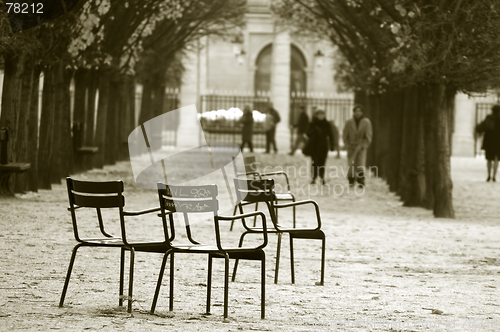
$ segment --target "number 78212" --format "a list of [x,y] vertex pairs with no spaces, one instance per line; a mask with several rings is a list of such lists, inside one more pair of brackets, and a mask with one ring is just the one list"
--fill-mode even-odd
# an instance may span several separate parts
[[18,14],[23,13],[27,14],[31,13],[42,14],[43,12],[43,3],[34,3],[30,4],[26,3],[6,3],[7,9],[7,13],[13,13]]

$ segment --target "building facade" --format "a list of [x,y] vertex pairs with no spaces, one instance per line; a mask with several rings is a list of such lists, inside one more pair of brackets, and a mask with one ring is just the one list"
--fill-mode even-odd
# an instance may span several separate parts
[[[352,103],[352,94],[338,94],[334,78],[333,59],[334,49],[330,42],[301,39],[293,36],[284,28],[278,25],[272,15],[269,0],[249,0],[246,18],[246,26],[239,37],[229,41],[218,37],[203,38],[191,51],[185,62],[186,71],[181,89],[180,105],[197,104],[198,112],[212,110],[216,105],[207,106],[203,101],[205,96],[250,96],[268,97],[276,110],[280,113],[281,121],[278,125],[276,137],[280,151],[288,151],[293,132],[289,127],[295,123],[295,119],[301,105],[305,105],[310,116],[314,106],[325,109],[328,120],[335,120],[340,127],[344,125],[346,114],[350,114]],[[195,130],[190,122],[195,120],[195,114],[183,114],[179,130]],[[232,105],[241,109],[243,105]]]

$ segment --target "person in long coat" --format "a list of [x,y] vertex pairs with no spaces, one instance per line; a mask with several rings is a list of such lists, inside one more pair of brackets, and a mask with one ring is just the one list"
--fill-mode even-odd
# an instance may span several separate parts
[[325,172],[325,166],[329,150],[333,151],[334,147],[334,137],[332,132],[330,123],[326,119],[324,110],[317,110],[314,115],[307,131],[306,134],[309,139],[308,143],[309,153],[312,159],[312,180],[311,184],[315,184],[316,178],[319,176],[321,180],[321,185],[325,184],[324,176]]
[[274,153],[278,153],[278,151],[275,137],[276,135],[276,128],[277,124],[281,121],[281,118],[278,111],[274,109],[272,102],[268,107],[266,115],[265,125],[266,137],[266,149],[265,153],[270,153],[271,145],[272,145],[274,149]]
[[484,134],[483,139],[482,149],[485,150],[485,155],[487,162],[487,169],[488,173],[487,182],[491,181],[496,182],[496,177],[500,156],[500,105],[494,105],[492,108],[492,114],[488,115],[477,127],[476,132]]
[[305,138],[304,136],[308,128],[309,124],[309,118],[307,114],[306,110],[304,106],[300,106],[301,111],[299,117],[296,124],[292,126],[294,127],[292,128],[297,128],[296,138],[291,151],[288,155],[294,155],[295,151],[299,148],[301,144],[305,143]]
[[242,116],[240,120],[240,122],[242,125],[242,139],[241,150],[243,153],[243,149],[247,143],[250,150],[250,152],[253,152],[252,135],[253,137],[253,125],[254,123],[253,114],[250,107],[248,105],[244,107],[244,111]]
[[353,110],[353,118],[349,119],[346,123],[343,130],[343,138],[344,144],[347,150],[348,158],[348,180],[350,185],[354,185],[356,181],[363,186],[365,185],[366,155],[368,147],[370,146],[372,139],[372,126],[370,120],[363,115],[363,107],[360,105],[356,105]]

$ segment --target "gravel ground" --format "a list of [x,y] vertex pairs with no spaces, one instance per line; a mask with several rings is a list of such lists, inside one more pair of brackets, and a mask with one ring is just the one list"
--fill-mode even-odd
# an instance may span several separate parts
[[[260,270],[258,262],[241,262],[236,283],[230,283],[228,320],[222,319],[223,279],[223,260],[214,260],[213,315],[204,315],[207,258],[203,255],[176,255],[176,271],[175,307],[173,313],[168,311],[168,276],[167,272],[155,316],[148,314],[162,257],[158,254],[137,253],[136,259],[133,314],[118,306],[119,250],[81,248],[77,257],[64,308],[59,308],[58,303],[74,241],[64,184],[54,185],[53,190],[0,199],[0,295],[0,331],[28,330],[97,331],[327,331],[498,331],[500,327],[500,221],[499,217],[500,183],[485,183],[485,160],[466,158],[452,159],[456,220],[434,219],[430,211],[419,208],[405,208],[382,180],[375,177],[368,179],[365,194],[349,192],[340,171],[346,160],[332,157],[328,161],[328,186],[307,185],[306,167],[295,175],[290,167],[292,190],[302,199],[312,198],[319,203],[327,244],[325,286],[316,286],[320,270],[320,246],[318,241],[297,240],[295,245],[296,267],[296,284],[290,282],[288,240],[284,236],[279,284],[273,284],[276,236],[272,234],[267,248],[266,319],[260,321]],[[138,188],[134,183],[129,162],[122,163],[76,175],[77,179],[100,180],[125,180],[127,211],[158,206],[156,192]],[[308,160],[301,156],[275,155],[257,155],[261,167],[278,165],[299,167],[308,165]],[[131,231],[155,237],[159,228],[157,217],[130,220]],[[213,233],[210,223],[197,223],[196,235],[208,240]],[[299,210],[298,223],[314,223],[310,211]],[[229,232],[226,227],[224,237],[235,239],[237,231]],[[280,220],[289,220],[289,216],[280,214]],[[339,174],[335,178],[335,166]]]

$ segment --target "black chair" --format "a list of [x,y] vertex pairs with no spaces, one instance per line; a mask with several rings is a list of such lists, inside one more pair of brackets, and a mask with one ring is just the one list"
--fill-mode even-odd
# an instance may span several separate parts
[[[267,244],[267,232],[265,215],[260,211],[234,216],[218,216],[217,185],[195,186],[168,186],[162,183],[158,183],[158,190],[162,219],[165,229],[170,229],[168,248],[164,256],[150,313],[154,313],[168,256],[170,256],[170,289],[169,310],[173,311],[174,275],[174,253],[185,253],[208,254],[207,306],[205,311],[210,314],[211,300],[212,264],[212,258],[225,258],[224,293],[224,318],[228,317],[228,301],[229,259],[261,260],[261,318],[265,319],[265,253],[263,249]],[[223,244],[220,232],[220,221],[232,221],[260,215],[262,222],[262,230],[263,240],[261,244],[255,247],[228,247]],[[196,213],[209,213],[213,216],[216,239],[216,246],[203,244],[193,239],[188,215]],[[175,228],[173,214],[182,214],[185,222],[186,233],[189,243],[185,244],[174,244],[175,234]],[[167,224],[167,215],[169,220]]]
[[[124,211],[125,201],[123,194],[124,186],[122,181],[95,182],[79,181],[68,177],[66,180],[69,200],[69,207],[68,209],[71,213],[74,236],[78,243],[73,249],[59,305],[61,307],[63,306],[77,251],[81,247],[112,247],[121,249],[119,291],[119,305],[123,306],[123,299],[128,300],[128,312],[132,311],[133,276],[135,251],[163,253],[168,249],[167,245],[167,241],[159,242],[154,242],[140,241],[129,239],[126,229],[125,217],[130,216],[137,216],[149,213],[157,212],[161,208],[155,208],[141,211],[129,212]],[[82,238],[79,231],[78,224],[84,222],[81,218],[77,218],[77,209],[86,208],[96,209],[98,226],[102,237]],[[115,236],[106,232],[102,215],[101,209],[109,209],[107,208],[116,209],[120,224],[121,236]],[[123,296],[124,280],[125,251],[130,251],[130,264],[128,297]]]
[[[277,177],[284,177],[285,181],[285,192],[281,193],[275,193],[276,203],[286,201],[296,202],[295,197],[291,191],[290,188],[289,178],[287,173],[283,171],[278,171],[261,173],[258,169],[257,162],[255,156],[249,156],[243,158],[244,162],[245,172],[240,172],[236,171],[237,177],[243,177],[257,179],[267,179]],[[293,227],[296,227],[296,211],[294,206],[292,211],[293,215]],[[248,205],[253,203],[244,201],[242,202],[242,206]],[[237,211],[237,207],[236,205],[232,214],[235,215]],[[259,210],[258,209],[258,201],[255,205],[255,211]],[[231,223],[230,230],[233,230],[234,223]],[[256,226],[256,221],[254,220],[253,228]],[[233,164],[236,170],[236,165],[234,162]],[[276,214],[278,214],[278,210],[276,210]]]
[[[321,228],[321,219],[318,204],[312,200],[306,200],[283,204],[275,204],[276,200],[273,188],[274,184],[273,180],[248,180],[234,179],[237,195],[240,202],[243,196],[245,201],[254,203],[261,202],[266,204],[274,227],[266,232],[271,233],[277,233],[278,237],[275,273],[275,278],[274,282],[278,283],[278,277],[280,257],[281,240],[283,233],[288,233],[290,240],[291,276],[291,284],[295,283],[294,270],[294,256],[293,239],[313,239],[322,241],[321,270],[321,279],[318,285],[324,285],[325,253],[325,235]],[[316,227],[312,228],[306,228],[286,227],[279,224],[276,210],[280,209],[300,206],[310,204],[314,206],[316,214]],[[241,235],[239,245],[242,246],[244,239],[247,234],[261,233],[263,229],[255,227],[250,227],[243,222],[245,230]],[[236,260],[231,281],[235,280],[238,264],[238,260]],[[240,213],[243,214],[243,206],[239,204]],[[247,188],[245,191],[240,188]],[[261,194],[264,189],[265,194]]]

